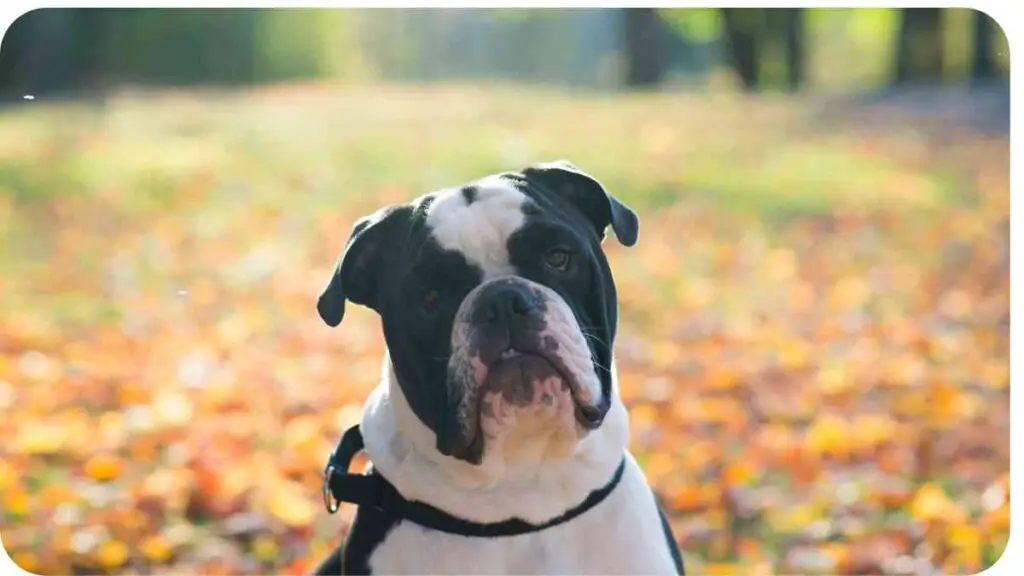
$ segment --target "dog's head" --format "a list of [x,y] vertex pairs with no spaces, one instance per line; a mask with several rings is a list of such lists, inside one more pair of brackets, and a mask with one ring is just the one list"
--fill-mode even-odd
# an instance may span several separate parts
[[424,195],[408,205],[386,207],[358,222],[316,307],[326,324],[337,326],[343,319],[346,300],[369,307],[380,315],[389,353],[401,392],[417,417],[436,434],[436,447],[441,453],[476,465],[511,437],[556,429],[574,441],[600,426],[612,399],[612,348],[617,326],[617,297],[612,275],[601,244],[609,224],[622,245],[631,246],[637,241],[639,223],[635,212],[605,191],[601,183],[566,161],[533,165],[519,172],[494,175],[459,188]]

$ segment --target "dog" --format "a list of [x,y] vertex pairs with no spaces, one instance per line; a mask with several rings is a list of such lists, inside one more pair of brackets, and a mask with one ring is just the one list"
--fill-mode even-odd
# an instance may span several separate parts
[[[684,574],[683,562],[674,537],[642,470],[628,450],[628,413],[618,394],[613,346],[618,323],[617,290],[602,245],[609,225],[621,244],[632,247],[638,240],[639,220],[634,211],[570,161],[558,160],[485,177],[463,186],[423,195],[406,205],[389,205],[358,221],[317,304],[319,315],[331,328],[340,325],[348,301],[379,313],[386,345],[381,381],[366,401],[360,424],[342,444],[351,444],[340,468],[346,468],[354,450],[365,449],[371,468],[366,475],[342,474],[351,487],[341,499],[360,504],[347,537],[315,570],[323,574]],[[333,463],[327,473],[334,495],[347,491],[335,488]]]

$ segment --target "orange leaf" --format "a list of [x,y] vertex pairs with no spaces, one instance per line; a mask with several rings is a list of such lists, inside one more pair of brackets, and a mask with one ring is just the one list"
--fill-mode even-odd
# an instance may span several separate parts
[[98,454],[89,459],[85,465],[85,472],[88,477],[98,481],[107,481],[115,479],[121,475],[123,471],[124,465],[123,461],[115,455],[105,454]]
[[38,558],[33,553],[26,551],[11,553],[11,558],[15,564],[24,570],[30,573],[36,573],[39,566]]
[[726,466],[723,472],[723,477],[727,486],[734,487],[747,484],[756,477],[756,470],[752,461],[748,458],[741,458],[732,462]]

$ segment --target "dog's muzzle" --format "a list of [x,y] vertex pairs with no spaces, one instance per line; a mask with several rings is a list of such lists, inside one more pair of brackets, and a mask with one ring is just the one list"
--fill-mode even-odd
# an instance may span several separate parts
[[[448,381],[449,406],[443,411],[438,433],[437,448],[441,453],[474,463],[482,461],[485,438],[481,428],[481,417],[491,417],[483,403],[488,393],[500,394],[505,404],[520,407],[551,404],[561,399],[572,403],[576,421],[585,430],[598,428],[607,412],[585,388],[581,380],[580,370],[592,370],[589,348],[566,305],[555,311],[552,297],[540,286],[519,278],[502,278],[485,283],[467,297],[457,314],[453,334],[453,352]],[[577,360],[570,366],[569,358]]]

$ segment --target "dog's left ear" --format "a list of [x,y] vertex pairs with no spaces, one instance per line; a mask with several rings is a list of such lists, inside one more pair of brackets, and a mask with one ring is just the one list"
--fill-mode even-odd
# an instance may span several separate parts
[[344,316],[346,299],[379,311],[379,281],[385,265],[389,239],[399,235],[391,233],[396,226],[408,219],[408,207],[388,206],[360,219],[354,226],[344,250],[337,262],[332,276],[317,302],[317,309],[323,321],[333,328],[340,324]]
[[639,230],[639,218],[632,209],[606,191],[603,185],[594,177],[584,172],[567,160],[558,160],[551,162],[534,164],[524,169],[521,173],[529,180],[537,181],[581,211],[595,227],[600,238],[604,238],[606,228],[610,224],[619,242],[630,248],[637,242]]

